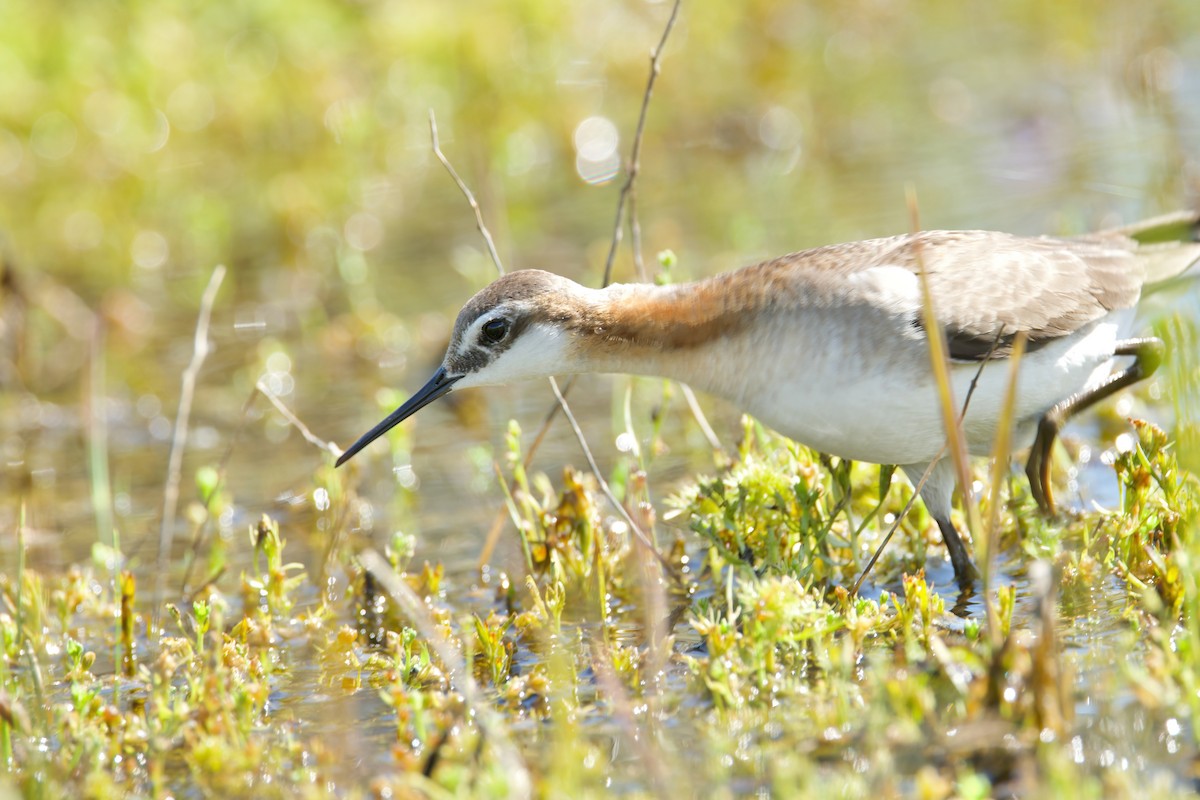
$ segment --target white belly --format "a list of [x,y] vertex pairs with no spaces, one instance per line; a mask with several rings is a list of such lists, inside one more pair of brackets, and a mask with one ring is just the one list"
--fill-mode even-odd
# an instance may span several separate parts
[[[779,342],[779,356],[773,360],[751,359],[744,344],[735,347],[727,363],[748,365],[737,380],[711,380],[707,389],[728,398],[779,432],[818,450],[850,459],[901,465],[927,462],[936,458],[944,443],[943,418],[926,345],[910,342],[893,346],[828,348],[823,354],[801,353],[789,360],[787,342]],[[1017,448],[1030,444],[1037,419],[1058,402],[1103,380],[1109,372],[1114,346],[1132,322],[1133,311],[1116,312],[1073,335],[1027,354],[1021,361],[1015,417],[1018,423],[1012,447]],[[1012,364],[1007,359],[987,362],[979,376],[964,423],[969,449],[976,454],[992,453]],[[979,368],[978,363],[954,363],[951,368],[954,402],[960,410]]]

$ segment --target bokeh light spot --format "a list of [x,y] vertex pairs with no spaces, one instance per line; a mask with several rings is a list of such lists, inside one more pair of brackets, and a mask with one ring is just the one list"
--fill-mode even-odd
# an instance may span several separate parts
[[144,269],[158,269],[166,262],[169,256],[169,245],[166,239],[161,233],[151,230],[144,230],[138,232],[134,237],[131,248],[131,256],[135,264]]
[[383,241],[383,224],[376,215],[368,212],[358,212],[351,216],[344,226],[344,233],[347,243],[352,247],[360,251],[367,251],[375,248]]
[[932,81],[928,89],[929,103],[932,112],[939,118],[949,124],[960,125],[970,121],[974,108],[973,96],[969,88],[958,78],[943,76]]
[[215,115],[215,102],[212,94],[206,86],[200,83],[191,81],[180,84],[171,94],[167,103],[167,113],[174,126],[182,131],[191,132],[202,130],[212,121]]
[[62,234],[63,240],[67,247],[75,251],[84,251],[94,249],[102,243],[104,230],[102,222],[98,215],[89,210],[79,210],[72,213],[64,220]]
[[792,151],[800,146],[802,135],[802,127],[800,119],[795,112],[785,107],[776,105],[768,109],[760,119],[758,131],[759,137],[763,144],[776,151]]
[[6,175],[15,171],[20,165],[23,158],[23,149],[20,139],[9,130],[0,127],[0,175]]
[[83,121],[89,130],[103,137],[110,137],[118,135],[125,129],[133,113],[132,104],[128,98],[117,92],[105,89],[101,89],[90,93],[83,104]]
[[576,150],[576,171],[585,182],[593,185],[606,182],[615,177],[620,167],[619,149],[619,133],[615,124],[606,117],[593,116],[585,119],[577,126],[573,137]]

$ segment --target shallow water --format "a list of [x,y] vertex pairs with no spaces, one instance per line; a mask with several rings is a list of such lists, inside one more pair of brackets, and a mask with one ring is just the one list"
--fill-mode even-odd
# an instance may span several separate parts
[[[609,120],[627,150],[649,47],[667,9],[661,4],[580,3],[555,25],[517,24],[525,54],[480,52],[449,66],[444,52],[472,53],[471,20],[452,15],[429,27],[430,53],[405,38],[385,53],[334,50],[317,68],[290,54],[288,21],[239,21],[212,41],[216,60],[246,67],[206,83],[216,122],[187,132],[186,113],[109,75],[87,85],[71,73],[37,73],[23,47],[0,32],[0,73],[61,88],[76,148],[59,156],[42,108],[0,125],[0,213],[29,306],[20,350],[12,337],[25,318],[0,306],[0,530],[13,532],[24,507],[28,567],[51,572],[88,559],[114,526],[147,600],[153,582],[167,457],[181,374],[191,355],[197,298],[216,260],[232,266],[213,312],[211,353],[198,377],[168,584],[176,587],[193,537],[196,469],[226,464],[227,511],[204,531],[227,539],[230,577],[251,563],[246,529],[265,512],[280,520],[292,558],[317,574],[331,531],[339,528],[313,491],[325,455],[301,439],[251,388],[262,376],[316,435],[346,446],[425,380],[438,361],[458,305],[493,276],[468,208],[429,154],[425,111],[437,111],[445,149],[477,192],[507,265],[549,268],[594,284],[603,263],[617,188],[582,167],[572,137],[585,119]],[[924,227],[992,228],[1023,233],[1075,233],[1183,207],[1200,189],[1200,5],[1165,1],[1146,4],[1110,2],[1056,11],[1029,4],[977,7],[855,2],[822,9],[798,4],[751,4],[734,20],[715,7],[690,7],[668,50],[645,141],[638,203],[646,256],[671,248],[680,259],[672,278],[684,281],[808,246],[909,230],[904,187],[914,186]],[[517,418],[528,442],[553,402],[548,387],[541,383],[471,392],[425,410],[408,427],[392,459],[381,441],[354,461],[363,504],[345,528],[379,548],[396,529],[417,535],[417,559],[444,563],[450,595],[469,608],[490,602],[470,594],[484,537],[503,505],[491,464],[503,456],[506,421]],[[1085,692],[1075,712],[1095,732],[1080,756],[1101,763],[1123,752],[1170,754],[1166,724],[1105,693],[1123,629],[1118,586],[1106,584],[1062,618],[1060,631]],[[361,735],[365,765],[384,760],[388,733],[372,693],[305,695],[281,687],[277,703],[337,736]],[[676,393],[662,428],[668,451],[652,460],[648,483],[657,502],[695,475],[714,471],[711,454]],[[618,463],[625,379],[585,378],[570,398],[603,471]],[[118,153],[104,121],[110,101],[150,120],[156,102],[177,118],[162,151]],[[1117,505],[1115,482],[1099,456],[1114,443],[1092,416],[1069,428],[1091,451],[1068,505]],[[584,464],[574,437],[559,420],[533,465],[556,480],[565,464]],[[124,21],[114,18],[61,22],[60,46],[93,40]],[[634,427],[646,439],[661,384],[639,380],[633,404]],[[1155,300],[1149,314],[1200,316],[1200,287]],[[728,444],[738,435],[737,410],[702,397],[716,432]],[[516,536],[505,528],[490,573],[521,570]],[[212,68],[180,51],[179,63],[149,60],[195,84]],[[0,538],[0,569],[14,573],[19,549],[12,533]],[[939,587],[953,586],[950,567],[935,550],[926,569]],[[262,80],[289,104],[291,116],[259,102]],[[1137,400],[1132,411],[1170,424],[1172,411]],[[1004,580],[1022,585],[1022,564],[1004,562]],[[616,277],[633,281],[631,261],[622,255]],[[395,387],[401,395],[380,403],[379,387]],[[250,131],[291,131],[260,142]],[[294,684],[310,680],[298,656]],[[171,255],[156,261],[160,238]]]

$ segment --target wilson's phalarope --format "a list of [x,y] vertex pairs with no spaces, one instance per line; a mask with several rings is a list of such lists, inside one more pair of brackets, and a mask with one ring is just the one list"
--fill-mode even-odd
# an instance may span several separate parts
[[[1152,373],[1162,357],[1163,342],[1152,338],[1126,339],[1142,288],[1177,276],[1200,258],[1200,244],[1193,243],[1200,215],[1187,213],[1080,238],[1023,237],[984,231],[932,231],[815,248],[685,285],[611,285],[598,291],[538,269],[508,273],[475,295],[459,312],[444,363],[424,387],[338,458],[339,466],[384,432],[453,389],[574,373],[629,373],[672,378],[723,397],[796,441],[838,457],[900,466],[914,483],[937,460],[920,496],[940,528],[960,586],[970,585],[976,572],[950,518],[954,473],[943,447],[945,436],[924,322],[920,270],[925,272],[934,309],[947,338],[955,397],[962,403],[982,361],[1006,362],[1018,334],[1027,336],[1014,409],[1014,447],[1034,441],[1027,468],[1033,495],[1044,512],[1053,513],[1048,457],[1058,430],[1069,416]],[[1009,370],[983,368],[962,425],[969,452],[983,455],[993,450]],[[1114,356],[1133,356],[1133,364],[1112,373]]]

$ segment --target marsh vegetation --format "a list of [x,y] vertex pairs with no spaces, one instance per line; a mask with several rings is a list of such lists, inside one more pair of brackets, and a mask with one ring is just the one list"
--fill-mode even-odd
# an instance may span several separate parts
[[[658,380],[579,379],[568,399],[598,465],[594,473],[562,418],[540,431],[555,398],[543,384],[479,393],[427,411],[339,471],[333,454],[412,390],[441,353],[454,310],[495,272],[471,211],[432,151],[428,111],[436,112],[441,147],[475,194],[502,261],[600,282],[650,64],[670,3],[415,3],[71,4],[15,0],[0,31],[0,557],[0,793],[31,797],[954,796],[1190,796],[1200,773],[1200,485],[1200,298],[1194,284],[1153,299],[1144,322],[1170,343],[1171,358],[1154,380],[1072,427],[1055,468],[1063,519],[1039,518],[1019,470],[995,482],[980,462],[974,492],[994,546],[992,592],[959,599],[933,523],[919,506],[901,517],[912,487],[888,470],[821,457],[702,397],[698,414],[681,388]],[[905,185],[916,188],[922,225],[1072,234],[1194,203],[1200,179],[1200,6],[1192,2],[686,4],[666,46],[641,145],[641,171],[613,266],[616,280],[684,280],[807,246],[908,230]],[[850,591],[892,522],[899,528],[858,593]]]

